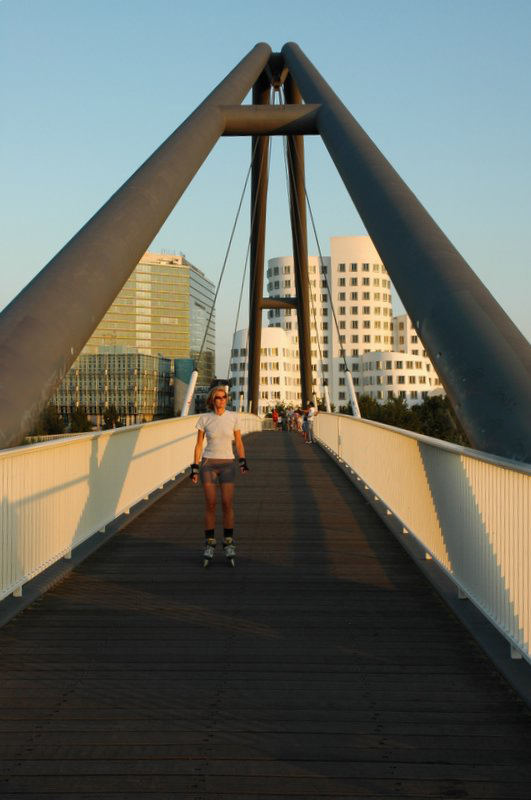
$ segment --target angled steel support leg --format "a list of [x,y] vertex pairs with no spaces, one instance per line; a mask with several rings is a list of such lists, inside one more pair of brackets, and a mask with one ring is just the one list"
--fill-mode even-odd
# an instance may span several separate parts
[[531,459],[531,437],[529,433],[529,410],[531,406],[531,350],[526,340],[389,163],[298,46],[290,42],[281,51],[306,103],[322,104],[317,116],[317,127],[355,205],[439,374],[457,415],[474,447],[499,455],[525,461]]
[[[312,399],[312,380],[309,289],[306,210],[306,202],[304,186],[304,151],[303,136],[287,136],[289,186],[290,190],[290,213],[293,247],[296,290],[301,390],[301,397],[304,408]],[[288,76],[284,85],[287,104],[301,103],[301,96],[292,76]]]
[[[259,407],[261,332],[262,326],[262,306],[265,248],[266,212],[268,181],[269,136],[252,136],[252,151],[254,155],[251,178],[251,229],[249,313],[248,370],[248,399],[251,403],[252,412],[257,414]],[[270,82],[265,72],[253,87],[253,105],[267,105],[270,101]]]
[[85,344],[224,129],[225,119],[219,106],[239,104],[267,65],[271,50],[267,44],[258,44],[249,53],[192,114],[153,154],[13,301],[0,316],[0,448],[16,444],[31,425]]

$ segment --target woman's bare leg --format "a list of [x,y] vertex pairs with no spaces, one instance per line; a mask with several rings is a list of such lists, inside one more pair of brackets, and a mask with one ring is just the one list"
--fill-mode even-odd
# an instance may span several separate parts
[[203,485],[205,500],[205,525],[204,523],[205,530],[211,530],[215,528],[215,518],[216,496],[216,485],[213,483],[204,483]]
[[232,529],[234,526],[234,512],[233,507],[234,487],[234,483],[221,483],[221,493],[223,516],[223,527],[226,529]]

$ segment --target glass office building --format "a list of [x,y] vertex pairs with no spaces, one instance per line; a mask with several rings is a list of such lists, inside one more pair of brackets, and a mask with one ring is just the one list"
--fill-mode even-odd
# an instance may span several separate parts
[[103,348],[96,354],[81,354],[69,371],[52,399],[58,410],[69,423],[72,415],[78,408],[84,408],[92,425],[103,426],[105,413],[113,408],[119,419],[119,424],[126,425],[148,422],[173,415],[173,408],[171,390],[171,360],[163,357],[129,352],[120,352],[120,348]]
[[198,367],[199,371],[198,384],[209,385],[215,373],[215,312],[209,324],[208,320],[214,297],[214,284],[198,269],[188,262],[183,255],[146,252],[83,349],[82,354],[97,354],[101,348],[118,348],[125,351],[173,359],[186,358],[197,359],[204,337],[205,345]]

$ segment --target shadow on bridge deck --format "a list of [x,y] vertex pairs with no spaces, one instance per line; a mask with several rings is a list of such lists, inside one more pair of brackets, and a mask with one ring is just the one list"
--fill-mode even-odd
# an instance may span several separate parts
[[239,479],[237,494],[237,569],[226,568],[220,552],[210,570],[202,570],[202,492],[186,481],[158,502],[41,599],[2,630],[0,786],[1,797],[121,798],[268,798],[303,797],[530,798],[531,774],[529,715],[346,477],[317,446],[305,446],[296,435],[270,432],[246,437],[251,473]]

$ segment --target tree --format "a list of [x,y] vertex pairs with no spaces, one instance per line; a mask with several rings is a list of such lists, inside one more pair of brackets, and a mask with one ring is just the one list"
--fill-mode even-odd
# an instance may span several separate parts
[[49,404],[43,410],[39,416],[30,434],[31,435],[51,435],[60,434],[65,431],[65,423],[63,418],[59,413],[55,405]]
[[[358,395],[358,401],[361,417],[367,419],[380,421],[382,407],[380,405],[377,401],[369,395],[365,394]],[[349,410],[347,413],[351,413]]]
[[448,441],[463,445],[468,445],[468,441],[464,433],[459,427],[454,417],[452,408],[447,397],[439,396],[427,397],[422,404],[413,407],[411,411],[416,424],[415,430],[424,434]]
[[86,432],[92,430],[92,426],[87,416],[86,409],[81,406],[76,408],[71,412],[70,419],[70,428],[71,432]]
[[120,416],[115,406],[112,405],[105,409],[103,415],[103,419],[104,423],[103,428],[106,429],[110,429],[118,427],[122,425]]
[[467,446],[468,441],[457,420],[447,397],[440,396],[428,397],[420,404],[409,407],[403,397],[393,397],[382,405],[368,395],[361,395],[358,399],[362,418],[381,422],[385,424]]
[[403,397],[392,397],[385,404],[381,406],[379,420],[384,423],[390,425],[411,430],[416,430],[411,410]]

